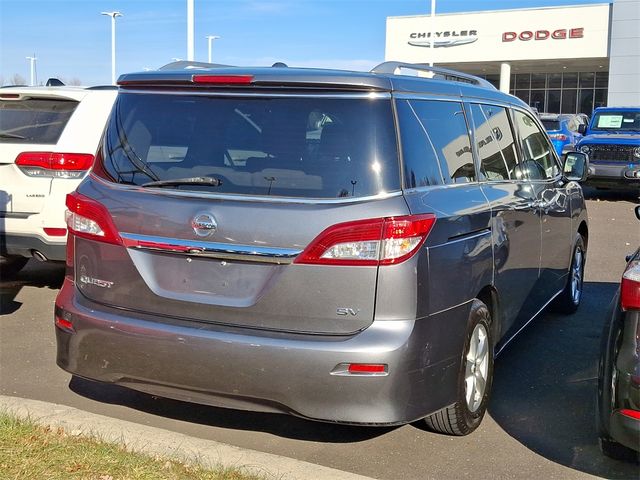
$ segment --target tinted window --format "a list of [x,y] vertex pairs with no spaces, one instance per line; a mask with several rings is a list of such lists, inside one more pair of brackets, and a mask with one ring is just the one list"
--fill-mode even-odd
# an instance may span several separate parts
[[220,186],[181,186],[176,188],[195,190],[204,188],[220,193],[326,198],[366,196],[399,189],[398,158],[390,99],[319,98],[244,98],[149,94],[120,94],[104,140],[104,168],[112,180],[122,183],[141,185],[152,181],[178,179],[200,176],[214,177],[222,181]]
[[414,108],[405,100],[399,100],[397,104],[397,108],[403,157],[404,179],[406,189],[425,186],[443,184],[443,178],[435,148],[425,128],[418,118]]
[[519,135],[522,154],[522,161],[523,167],[530,179],[546,179],[555,177],[559,172],[559,168],[552,153],[553,149],[545,134],[540,130],[535,122],[530,116],[518,111],[514,111],[514,115],[515,121]]
[[471,108],[475,129],[478,150],[480,161],[480,171],[485,178],[491,181],[500,181],[520,178],[514,140],[507,109],[491,105],[482,105],[472,104]]
[[55,144],[59,138],[73,112],[79,103],[75,101],[59,99],[39,99],[34,98],[23,100],[13,100],[0,101],[0,143],[26,143]]
[[560,128],[560,122],[557,120],[548,120],[542,119],[541,121],[545,129],[549,131],[550,130],[559,130]]
[[640,111],[627,111],[621,110],[619,111],[605,111],[596,113],[592,122],[592,129],[609,131],[613,130],[618,131],[640,131]]
[[[406,103],[412,114],[419,122],[422,128],[423,134],[429,145],[426,150],[431,149],[437,156],[445,183],[465,183],[476,180],[475,170],[468,131],[462,104],[453,102],[414,100],[398,102]],[[406,110],[404,114],[409,114]]]

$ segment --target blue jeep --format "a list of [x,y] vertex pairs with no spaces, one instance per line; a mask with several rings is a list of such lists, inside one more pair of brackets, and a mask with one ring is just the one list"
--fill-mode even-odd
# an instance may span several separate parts
[[597,187],[622,188],[631,188],[640,189],[640,107],[601,107],[595,109],[591,122],[587,127],[581,125],[579,130],[584,136],[576,145],[577,150],[588,154],[590,162],[587,184]]

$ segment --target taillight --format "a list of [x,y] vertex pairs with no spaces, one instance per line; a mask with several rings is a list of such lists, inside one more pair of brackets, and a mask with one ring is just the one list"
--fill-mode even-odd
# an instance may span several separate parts
[[83,195],[76,192],[74,192],[66,196],[66,205],[68,209],[66,213],[66,220],[68,229],[70,233],[76,236],[113,244],[122,245],[122,240],[108,211],[102,204]]
[[622,310],[640,309],[640,260],[634,260],[629,264],[622,277],[620,298]]
[[550,134],[549,137],[553,140],[555,140],[566,141],[568,137],[566,135],[562,134]]
[[199,84],[222,84],[231,85],[235,84],[246,85],[250,84],[253,80],[253,75],[221,75],[201,74],[197,74],[192,76],[192,82]]
[[414,254],[426,239],[436,220],[436,216],[432,214],[424,214],[398,217],[380,218],[355,221],[337,224],[327,228],[317,236],[297,258],[294,263],[306,264],[369,266],[397,264],[406,260]]
[[22,172],[31,177],[64,178],[68,178],[73,179],[82,177],[92,166],[94,158],[92,154],[66,153],[44,152],[23,152],[18,155],[15,162]]

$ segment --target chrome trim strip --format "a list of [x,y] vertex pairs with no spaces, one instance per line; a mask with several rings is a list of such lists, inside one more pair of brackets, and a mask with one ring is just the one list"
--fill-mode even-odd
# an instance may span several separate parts
[[345,93],[333,91],[324,93],[320,92],[311,92],[279,93],[271,91],[266,91],[262,92],[258,91],[250,92],[228,91],[209,91],[201,89],[194,89],[193,91],[177,90],[168,89],[164,90],[152,88],[146,89],[121,87],[118,94],[151,94],[191,96],[228,97],[263,97],[267,98],[271,97],[276,98],[328,98],[351,99],[391,99],[391,92],[370,91],[356,92],[346,90]]
[[481,230],[474,232],[465,233],[453,236],[448,238],[447,242],[442,245],[449,245],[452,243],[463,241],[471,240],[477,238],[483,237],[492,233],[491,229],[487,227]]
[[111,188],[127,191],[135,191],[164,196],[213,199],[239,201],[269,203],[304,204],[352,204],[377,200],[382,200],[395,197],[402,196],[402,191],[398,190],[390,192],[385,192],[374,195],[360,197],[340,198],[309,198],[287,197],[262,196],[235,194],[225,194],[210,192],[185,191],[162,189],[144,188],[136,186],[114,183],[99,177],[91,173],[91,180],[96,181]]
[[284,248],[220,243],[216,242],[209,242],[161,237],[128,233],[120,233],[126,247],[142,250],[156,251],[163,253],[200,257],[235,260],[251,261],[255,262],[281,264],[290,264],[300,254],[302,250]]

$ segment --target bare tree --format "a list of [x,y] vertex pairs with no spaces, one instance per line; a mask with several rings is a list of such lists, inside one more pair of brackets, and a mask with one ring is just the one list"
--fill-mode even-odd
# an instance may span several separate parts
[[3,86],[5,82],[4,80],[4,76],[0,75],[0,86]]
[[83,85],[80,79],[76,77],[73,77],[68,83],[68,85],[77,86]]
[[11,85],[25,85],[27,84],[26,79],[21,75],[17,73],[13,74],[9,81],[10,86]]

